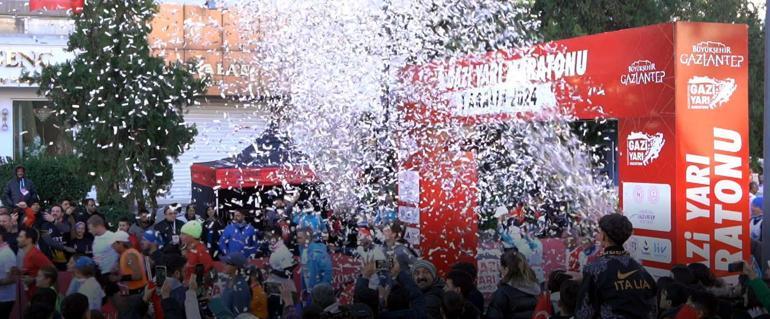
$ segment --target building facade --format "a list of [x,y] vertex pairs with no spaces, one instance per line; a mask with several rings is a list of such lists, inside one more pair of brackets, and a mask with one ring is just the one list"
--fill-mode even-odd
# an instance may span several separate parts
[[[250,144],[267,127],[267,114],[251,102],[244,103],[237,100],[260,83],[260,75],[252,61],[253,57],[249,48],[240,40],[239,27],[227,10],[188,5],[163,4],[152,23],[153,31],[148,39],[153,53],[169,61],[194,61],[199,76],[210,76],[212,85],[198,104],[188,108],[185,118],[186,125],[195,125],[198,131],[195,141],[174,166],[174,179],[171,187],[164,197],[159,198],[159,203],[189,203],[191,195],[190,165],[195,162],[211,161],[235,154]],[[24,2],[0,4],[0,157],[4,160],[22,158],[40,151],[47,156],[74,152],[66,134],[72,134],[70,128],[62,127],[52,120],[52,111],[45,97],[38,95],[38,88],[19,80],[23,73],[38,70],[43,66],[63,62],[74,55],[66,50],[68,35],[75,26],[65,12],[48,11],[41,14],[25,12]]]

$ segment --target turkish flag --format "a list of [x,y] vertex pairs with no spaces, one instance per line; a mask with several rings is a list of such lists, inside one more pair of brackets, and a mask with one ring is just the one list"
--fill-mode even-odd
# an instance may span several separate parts
[[84,0],[29,0],[29,11],[44,10],[73,10],[73,12],[81,12],[83,8],[84,4]]

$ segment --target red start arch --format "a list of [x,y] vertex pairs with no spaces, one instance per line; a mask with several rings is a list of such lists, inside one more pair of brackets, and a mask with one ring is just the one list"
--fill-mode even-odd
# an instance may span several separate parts
[[[748,146],[748,41],[746,25],[676,22],[581,37],[539,45],[523,50],[491,52],[483,56],[470,56],[458,61],[444,61],[404,69],[405,79],[416,89],[429,87],[432,95],[404,104],[403,114],[414,129],[401,133],[400,140],[410,140],[420,150],[405,158],[399,177],[399,218],[412,225],[407,232],[408,239],[419,245],[421,253],[443,270],[456,260],[475,256],[477,247],[476,189],[476,169],[472,153],[451,153],[444,142],[450,139],[440,123],[456,119],[470,125],[486,119],[536,114],[546,106],[556,106],[582,119],[610,118],[618,120],[618,164],[620,208],[634,223],[635,233],[631,244],[649,269],[668,269],[674,263],[703,262],[725,277],[730,262],[746,259],[749,255]],[[446,177],[459,175],[449,186]]]

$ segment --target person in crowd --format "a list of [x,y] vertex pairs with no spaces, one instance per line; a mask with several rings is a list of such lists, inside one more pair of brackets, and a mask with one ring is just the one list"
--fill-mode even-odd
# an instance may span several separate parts
[[303,312],[303,316],[318,316],[322,318],[333,318],[340,315],[341,313],[340,305],[336,298],[334,290],[330,284],[325,283],[321,283],[312,288],[311,293],[311,303]]
[[61,305],[61,313],[62,319],[91,319],[89,306],[89,302],[88,298],[84,295],[80,293],[75,293],[68,295],[62,300]]
[[101,216],[93,215],[88,220],[88,229],[94,236],[94,241],[92,247],[93,259],[99,267],[100,273],[97,274],[99,282],[104,286],[105,293],[110,297],[119,290],[117,284],[109,278],[109,274],[117,270],[117,266],[119,257],[117,253],[112,247],[114,240],[115,233],[106,228],[105,220]]
[[20,165],[15,168],[15,176],[8,181],[4,187],[2,201],[5,206],[14,207],[18,207],[20,202],[28,204],[39,201],[37,190],[33,182],[26,177],[26,168]]
[[598,260],[586,266],[583,271],[583,278],[576,316],[580,318],[592,318],[600,316],[604,317],[612,315],[629,318],[655,318],[656,292],[654,280],[646,270],[624,250],[623,245],[633,233],[633,227],[628,218],[622,215],[613,213],[601,217],[598,224],[598,237],[604,252]]
[[112,279],[125,289],[120,294],[116,294],[113,301],[119,313],[119,318],[138,318],[141,316],[136,311],[141,301],[141,298],[148,283],[147,273],[145,267],[144,257],[139,251],[132,247],[129,234],[121,229],[114,234],[112,247],[119,256],[118,270],[117,277]]
[[131,224],[129,218],[125,217],[123,217],[119,219],[118,226],[118,230],[121,231],[125,232],[129,235],[129,239],[132,247],[136,248],[140,247],[139,241],[139,237],[138,237],[132,233],[130,231]]
[[270,270],[265,286],[268,296],[268,300],[271,318],[283,315],[283,308],[280,304],[282,297],[280,293],[281,287],[288,292],[293,300],[292,304],[296,303],[299,299],[297,288],[293,279],[293,272],[296,265],[294,257],[286,245],[282,235],[282,230],[277,227],[268,233],[268,237],[271,253],[268,262]]
[[252,225],[246,222],[244,213],[240,211],[235,211],[233,214],[233,219],[229,225],[225,228],[223,233],[219,240],[220,256],[228,255],[233,252],[240,252],[249,257],[253,257],[257,250],[257,232]]
[[726,284],[722,279],[716,277],[714,273],[706,265],[699,263],[692,263],[687,266],[693,274],[696,284],[718,297],[728,299],[741,297],[741,291],[740,286]]
[[165,281],[161,284],[162,302],[164,315],[176,310],[169,311],[166,306],[169,306],[174,309],[184,309],[184,306],[186,298],[186,289],[183,284],[184,268],[187,262],[185,258],[178,254],[167,254],[163,257],[165,263],[167,274]]
[[183,221],[187,222],[194,221],[202,222],[202,220],[198,214],[197,214],[195,204],[191,204],[186,207]]
[[247,259],[245,255],[239,251],[234,251],[222,258],[224,265],[223,275],[220,279],[221,293],[220,297],[226,308],[236,316],[239,314],[249,312],[251,300],[251,291],[248,278],[241,273],[247,263]]
[[391,224],[384,226],[382,230],[382,234],[384,238],[384,241],[382,246],[382,250],[387,258],[394,257],[398,260],[406,261],[406,266],[410,266],[414,259],[416,259],[417,255],[410,247],[408,242],[404,238],[405,228],[401,222],[395,222]]
[[456,270],[451,270],[446,276],[445,284],[444,289],[445,293],[448,292],[454,292],[460,294],[468,303],[478,311],[482,311],[473,304],[468,297],[473,288],[472,277],[464,271]]
[[72,200],[68,199],[62,199],[59,204],[62,209],[62,212],[66,214],[70,207],[76,207],[72,204]]
[[56,267],[48,266],[40,269],[38,275],[35,279],[37,288],[37,291],[30,301],[31,305],[38,303],[43,304],[52,305],[54,310],[54,314],[58,315],[60,311],[60,297],[56,287],[57,283],[59,270]]
[[[370,230],[365,227],[359,228],[358,243],[360,244],[356,249],[356,255],[362,266],[367,262],[373,261],[377,264],[384,265],[387,259],[381,247],[374,244],[373,237]],[[387,277],[379,274],[374,274],[369,280],[370,289],[377,289],[380,285],[380,277]],[[387,272],[389,269],[380,269],[380,272]]]
[[441,311],[441,318],[452,319],[476,319],[480,318],[480,311],[468,301],[457,291],[447,291],[442,298]]
[[24,280],[23,281],[27,288],[27,294],[30,298],[36,292],[36,288],[34,280],[37,276],[38,272],[42,267],[49,266],[53,266],[52,262],[36,247],[39,239],[39,232],[33,228],[20,230],[18,237],[19,251],[17,258],[18,264]]
[[138,210],[134,223],[130,227],[128,233],[136,236],[136,238],[141,239],[143,235],[147,230],[151,230],[153,225],[154,218],[151,217],[149,211],[143,207]]
[[752,202],[754,198],[756,198],[759,191],[759,184],[755,181],[751,181],[749,184],[749,203],[751,203]]
[[679,264],[672,266],[671,273],[672,277],[671,278],[675,281],[687,286],[695,285],[696,281],[695,277],[690,268],[689,269],[686,265]]
[[[394,283],[389,290],[385,289],[385,306],[384,310],[380,312],[379,318],[428,318],[426,310],[426,298],[417,285],[410,272],[408,267],[408,262],[405,258],[405,256],[401,256],[401,260],[397,260],[395,256],[389,263],[391,267],[390,275]],[[368,272],[372,271],[376,267],[365,267]],[[365,277],[371,274],[366,272]],[[369,284],[364,282],[367,286]],[[360,295],[360,293],[355,294]]]
[[205,243],[208,251],[211,252],[213,260],[218,260],[220,250],[219,245],[219,241],[224,228],[224,226],[219,218],[215,209],[213,206],[208,206],[206,212],[206,218],[203,224],[203,234],[201,239]]
[[[68,296],[75,293],[81,294],[87,297],[88,303],[89,310],[99,310],[102,308],[103,300],[106,296],[104,291],[95,277],[97,273],[97,265],[94,260],[89,257],[81,256],[75,260],[74,267],[73,277],[66,294]],[[62,306],[62,312],[64,312],[64,306]]]
[[141,242],[140,242],[142,253],[148,258],[145,258],[145,265],[152,273],[157,265],[164,265],[165,263],[163,260],[163,252],[159,248],[161,242],[159,238],[158,239],[154,230],[148,230],[144,232]]
[[6,238],[11,235],[0,227],[0,318],[9,318],[11,312],[15,303],[17,290],[17,282],[19,274],[16,262],[16,256],[10,246],[6,241]]
[[689,297],[689,290],[686,285],[674,279],[673,281],[659,285],[659,296],[658,305],[660,314],[657,318],[664,319],[672,319],[676,318],[678,313],[681,308],[687,301]]
[[0,213],[0,231],[3,231],[7,233],[7,238],[4,238],[5,243],[7,243],[13,252],[16,253],[18,252],[18,243],[17,241],[18,233],[16,221],[16,218],[12,217],[6,208],[6,211]]
[[306,201],[299,205],[301,207],[301,211],[293,215],[292,221],[299,229],[306,228],[310,228],[315,233],[322,233],[327,231],[326,225],[321,217],[320,211],[315,210],[312,204]]
[[696,289],[691,291],[691,293],[686,304],[682,307],[677,315],[677,318],[711,319],[719,318],[717,314],[719,309],[719,301],[717,297],[711,293],[705,290]]
[[466,273],[471,276],[471,280],[472,286],[470,291],[466,297],[480,311],[484,311],[484,298],[483,294],[479,291],[476,284],[478,276],[478,272],[477,268],[473,263],[467,262],[459,262],[451,266],[451,270],[457,270],[462,271]]
[[31,302],[29,306],[24,313],[24,319],[38,319],[42,318],[47,319],[52,319],[55,313],[54,310],[49,303]]
[[549,274],[546,287],[548,289],[540,294],[538,298],[538,302],[535,310],[534,317],[536,319],[548,318],[558,313],[558,302],[560,299],[560,287],[564,281],[571,279],[571,276],[566,274],[565,270],[554,270]]
[[93,216],[98,216],[102,218],[102,220],[106,220],[105,216],[97,210],[96,200],[92,198],[88,198],[83,201],[83,205],[84,209],[76,213],[75,218],[76,222],[80,221],[88,223],[88,220]]
[[154,228],[162,242],[161,248],[167,245],[179,245],[180,241],[179,236],[184,222],[178,219],[177,218],[177,213],[174,205],[168,205],[164,211],[164,219],[155,224]]
[[77,222],[72,229],[72,232],[68,241],[67,246],[71,247],[73,252],[79,254],[91,257],[93,257],[93,249],[94,237],[91,233],[87,231],[86,223],[82,222]]
[[437,269],[431,262],[421,259],[417,259],[413,264],[412,275],[417,285],[425,296],[427,314],[429,318],[441,318],[441,307],[443,299],[444,288],[445,284],[437,274]]
[[65,236],[60,232],[58,227],[55,224],[55,216],[50,213],[43,213],[41,217],[37,218],[35,228],[39,231],[40,235],[39,247],[44,254],[51,260],[58,269],[62,270],[66,269],[67,258],[66,260],[65,250],[69,250],[70,254],[73,251],[65,246]]
[[333,271],[332,266],[331,257],[328,252],[326,245],[321,242],[318,234],[313,234],[312,230],[307,228],[298,230],[296,235],[300,249],[300,262],[302,266],[302,275],[303,291],[310,293],[312,287],[322,282],[331,284]]
[[537,302],[536,298],[540,293],[540,288],[537,282],[535,273],[529,266],[524,256],[514,250],[509,250],[502,255],[500,260],[501,270],[503,276],[498,288],[493,294],[488,308],[486,317],[489,319],[508,318],[522,319],[527,318],[531,318]]
[[68,236],[71,232],[73,224],[68,218],[66,218],[64,209],[60,205],[56,205],[51,206],[49,213],[52,219],[51,221],[56,227],[59,233],[63,235],[65,242],[68,238]]
[[553,319],[571,319],[575,317],[575,313],[577,306],[578,296],[580,288],[580,284],[578,281],[570,279],[563,282],[559,290],[559,294],[558,309],[557,314],[551,317]]
[[762,232],[763,208],[763,196],[756,196],[750,203],[751,208],[750,229],[750,235],[752,240],[761,241]]
[[205,273],[208,273],[213,267],[213,260],[207,249],[200,240],[202,232],[202,226],[200,221],[196,220],[186,222],[181,229],[181,236],[182,250],[184,253],[187,260],[187,263],[185,267],[185,278],[189,279],[191,275],[195,272],[197,265],[203,265],[203,273],[197,274],[201,276]]
[[263,285],[264,282],[262,272],[256,267],[249,267],[249,279],[251,290],[251,299],[249,307],[249,312],[258,318],[268,318],[269,311],[268,310],[268,298]]

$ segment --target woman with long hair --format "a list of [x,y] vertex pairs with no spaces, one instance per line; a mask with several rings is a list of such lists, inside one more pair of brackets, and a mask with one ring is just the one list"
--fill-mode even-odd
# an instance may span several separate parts
[[540,293],[540,288],[534,272],[528,264],[524,256],[514,250],[503,253],[500,260],[503,277],[498,287],[493,296],[487,311],[487,318],[492,319],[527,319],[532,318],[532,314],[537,304],[537,297]]

